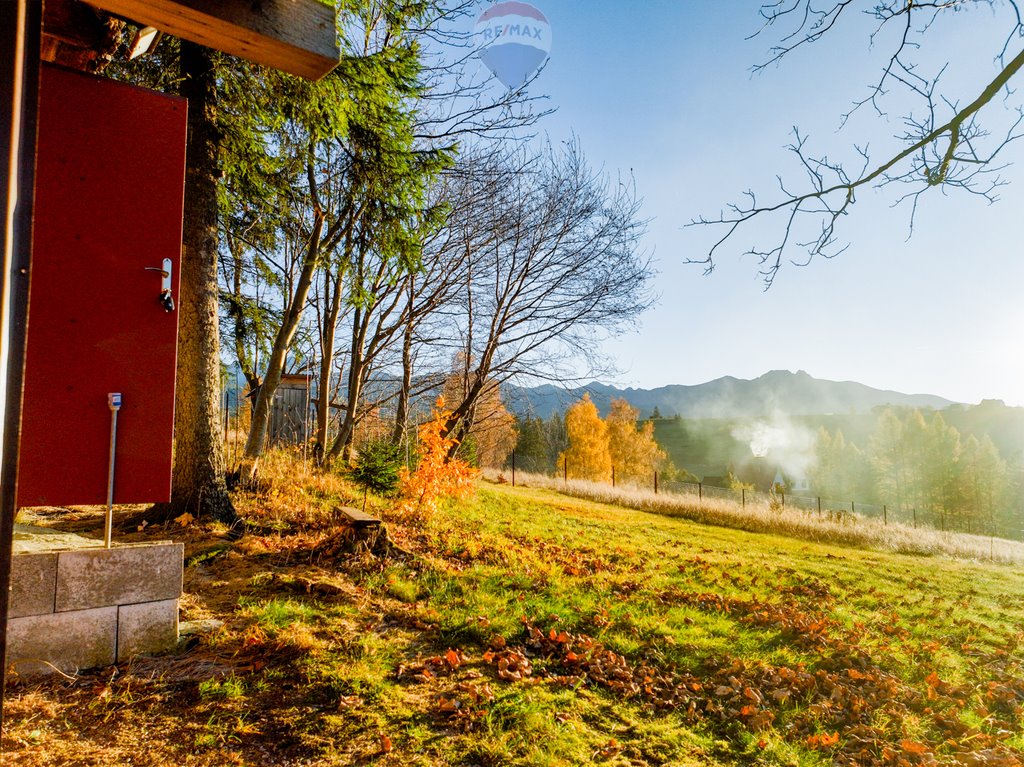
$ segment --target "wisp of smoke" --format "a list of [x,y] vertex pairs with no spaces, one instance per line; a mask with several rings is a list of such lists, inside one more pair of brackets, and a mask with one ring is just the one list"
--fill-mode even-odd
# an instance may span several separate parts
[[732,432],[733,437],[739,441],[748,443],[752,454],[756,457],[766,459],[775,464],[790,478],[805,477],[816,461],[815,450],[816,438],[814,433],[806,427],[792,422],[786,414],[777,411],[768,419],[762,419],[735,427]]

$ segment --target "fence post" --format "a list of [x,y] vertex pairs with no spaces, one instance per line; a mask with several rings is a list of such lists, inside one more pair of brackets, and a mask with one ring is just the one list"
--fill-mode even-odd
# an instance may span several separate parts
[[856,512],[855,509],[855,501],[851,501],[851,514],[854,514],[854,516]]
[[785,509],[785,495],[784,491],[780,491],[781,501],[781,508]]
[[913,518],[913,525],[916,530],[917,527],[917,519],[916,508],[912,508]]
[[745,488],[741,488],[741,508],[745,508]]
[[654,492],[656,496],[658,493],[658,473],[656,469],[654,472]]
[[817,510],[820,517],[821,514],[821,500],[819,495],[817,498]]
[[698,482],[698,490],[699,500],[702,500],[702,482]]
[[515,487],[516,481],[515,473],[516,469],[515,454],[515,449],[513,449],[511,455],[511,468],[512,482],[512,486]]
[[567,484],[567,458],[565,458],[563,462],[563,479],[566,484]]
[[883,506],[883,517],[884,525],[887,525],[887,507],[884,503]]
[[613,464],[611,471],[612,486],[614,489],[616,485],[616,481],[615,468]]

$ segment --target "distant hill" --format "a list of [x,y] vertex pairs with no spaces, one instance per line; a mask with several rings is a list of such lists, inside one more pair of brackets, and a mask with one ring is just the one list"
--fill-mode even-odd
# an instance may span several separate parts
[[956,403],[941,397],[925,394],[909,394],[877,389],[852,381],[839,382],[817,379],[802,371],[794,372],[776,370],[749,381],[728,376],[698,385],[672,385],[651,389],[619,388],[595,382],[573,389],[566,389],[549,384],[536,387],[506,386],[506,400],[513,411],[547,417],[565,408],[587,393],[603,414],[608,411],[612,399],[623,398],[640,410],[641,417],[648,417],[656,407],[663,418],[677,415],[687,418],[744,418],[768,416],[778,412],[794,415],[867,413],[874,407],[887,405],[923,408],[943,409]]

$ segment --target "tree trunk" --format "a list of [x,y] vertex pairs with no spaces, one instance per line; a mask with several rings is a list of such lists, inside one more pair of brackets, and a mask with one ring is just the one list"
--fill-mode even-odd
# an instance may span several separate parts
[[[316,441],[314,449],[317,463],[323,466],[326,462],[326,455],[329,433],[331,388],[330,384],[338,319],[342,301],[343,285],[342,270],[339,269],[326,312],[322,329],[320,373],[317,389],[318,393],[316,404],[317,410],[317,422]],[[330,272],[325,270],[325,298],[330,282]]]
[[395,422],[392,437],[393,444],[401,444],[405,441],[408,424],[412,382],[412,369],[413,365],[412,356],[413,338],[415,327],[412,310],[415,290],[414,285],[415,276],[410,276],[409,289],[409,317],[406,323],[403,333],[402,364],[403,375],[398,398]]
[[[271,407],[284,370],[284,365],[300,323],[316,269],[320,251],[324,220],[324,212],[315,197],[315,183],[312,159],[306,168],[311,192],[314,196],[314,212],[312,229],[301,270],[290,302],[277,334],[269,357],[267,370],[255,403],[251,425],[244,450],[245,459],[253,462],[261,455],[268,430]],[[255,471],[255,462],[251,468]]]
[[366,330],[363,317],[365,312],[358,306],[354,312],[350,348],[350,356],[348,366],[347,403],[345,414],[339,427],[339,432],[324,459],[325,465],[329,465],[341,455],[347,458],[354,436],[355,427],[358,422],[358,409],[362,396],[362,390],[366,375],[366,364],[363,354]]
[[246,320],[242,294],[243,288],[242,280],[243,258],[240,246],[229,238],[228,246],[233,262],[233,270],[232,291],[230,295],[230,306],[228,310],[228,316],[233,322],[232,336],[234,343],[235,358],[250,390],[255,389],[259,384],[255,359],[249,360],[246,353],[246,331],[245,324]]
[[228,494],[224,478],[225,462],[221,433],[217,255],[218,251],[218,206],[217,202],[218,150],[215,72],[209,50],[183,40],[180,54],[181,93],[188,101],[186,171],[181,282],[179,289],[179,328],[175,426],[175,452],[171,508],[178,513],[188,512],[197,517],[210,517],[238,527],[241,523]]

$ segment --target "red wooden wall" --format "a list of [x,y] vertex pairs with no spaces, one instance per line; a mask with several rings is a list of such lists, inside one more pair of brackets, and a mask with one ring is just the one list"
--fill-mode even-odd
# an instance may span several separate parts
[[183,100],[111,81],[47,66],[41,72],[33,248],[18,496],[19,506],[106,503],[110,424],[107,393],[120,392],[124,400],[118,418],[115,503],[166,502],[170,495],[177,326],[177,310],[167,313],[159,300],[161,276],[145,267],[159,267],[164,258],[172,259],[172,289],[177,298],[183,199],[186,104]]

